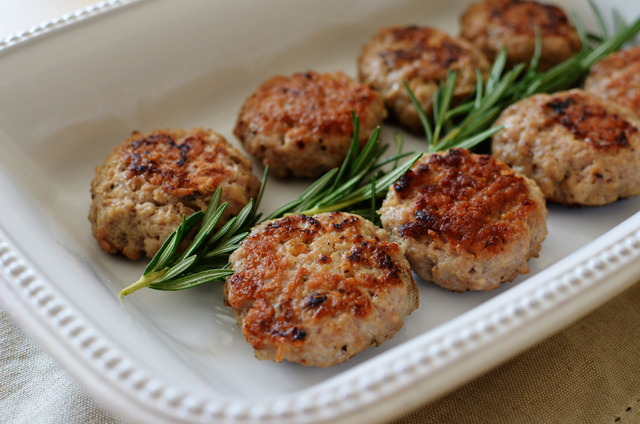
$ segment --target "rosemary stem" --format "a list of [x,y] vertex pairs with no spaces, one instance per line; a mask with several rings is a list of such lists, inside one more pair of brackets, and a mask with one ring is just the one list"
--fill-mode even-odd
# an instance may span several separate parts
[[135,292],[140,289],[149,287],[152,282],[159,279],[166,274],[168,269],[166,268],[149,274],[141,276],[136,282],[128,286],[121,290],[118,296],[119,299],[122,304],[124,303],[124,297]]

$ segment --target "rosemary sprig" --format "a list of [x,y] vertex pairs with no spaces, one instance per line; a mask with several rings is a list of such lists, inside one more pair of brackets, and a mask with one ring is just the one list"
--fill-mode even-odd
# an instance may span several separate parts
[[478,70],[475,94],[471,98],[456,106],[451,108],[451,100],[456,81],[456,73],[452,71],[434,95],[433,108],[433,115],[430,119],[405,81],[405,87],[422,123],[430,152],[446,150],[456,146],[471,149],[501,129],[500,126],[492,127],[494,121],[505,108],[517,101],[538,93],[550,93],[575,87],[584,77],[592,65],[605,56],[619,49],[637,35],[640,30],[640,18],[630,25],[624,24],[618,16],[615,23],[617,31],[609,30],[606,26],[601,13],[590,0],[601,34],[597,36],[587,34],[580,20],[575,18],[576,26],[582,41],[582,49],[569,59],[545,71],[539,71],[538,66],[542,49],[541,37],[538,30],[536,37],[536,47],[531,61],[528,65],[520,64],[505,72],[506,54],[504,48],[498,55],[491,66],[487,80],[483,82],[482,73]]
[[[256,201],[252,201],[236,216],[219,229],[215,229],[226,208],[226,203],[220,204],[221,190],[217,190],[211,200],[206,212],[199,211],[186,218],[182,222],[167,239],[145,269],[139,280],[122,290],[119,295],[120,299],[142,288],[170,291],[186,289],[208,282],[221,281],[234,272],[228,268],[228,256],[237,248],[253,226],[262,221],[257,213],[269,172],[266,168],[259,197]],[[265,220],[277,218],[292,213],[314,214],[331,211],[357,211],[376,219],[375,211],[381,194],[413,165],[421,154],[414,154],[401,165],[397,165],[399,160],[410,155],[400,153],[401,145],[397,140],[398,152],[391,158],[381,159],[387,145],[382,145],[379,137],[380,129],[376,129],[364,147],[360,150],[359,139],[359,118],[352,113],[354,128],[353,139],[346,157],[340,168],[336,168],[326,173],[297,198],[272,213]],[[199,229],[190,244],[181,252],[179,247],[190,233],[199,225]],[[392,163],[393,169],[385,173],[382,168]]]
[[[229,254],[238,247],[240,243],[261,217],[257,212],[265,187],[264,183],[268,175],[268,167],[263,176],[263,183],[258,198],[249,202],[238,215],[232,218],[218,230],[214,231],[227,206],[227,202],[220,204],[221,188],[217,189],[211,200],[206,212],[198,211],[187,218],[183,216],[183,221],[166,240],[147,266],[139,280],[119,292],[120,299],[142,288],[150,288],[158,290],[173,291],[185,289],[216,280],[221,281],[234,272],[227,267]],[[179,247],[195,227],[200,224],[200,228],[190,243],[183,251],[179,251]]]
[[[358,117],[352,114],[354,125],[354,133],[350,149],[340,168],[335,168],[327,173],[315,182],[296,199],[286,204],[271,214],[267,219],[272,219],[289,214],[298,213],[309,215],[334,211],[356,212],[375,221],[375,214],[371,212],[371,202],[387,191],[389,186],[404,174],[420,157],[422,153],[402,153],[398,152],[392,157],[385,159],[381,159],[388,146],[381,144],[379,136],[380,128],[375,130],[361,151],[359,147],[359,122]],[[381,169],[388,164],[393,164],[394,168],[385,174]],[[398,165],[398,160],[410,156],[402,165]]]
[[502,110],[504,106],[499,103],[507,96],[512,86],[524,69],[524,65],[518,65],[503,75],[503,71],[506,61],[506,51],[502,50],[491,67],[487,81],[483,84],[482,76],[478,70],[478,82],[474,98],[451,109],[451,101],[457,78],[456,71],[449,71],[446,80],[434,95],[433,110],[433,126],[422,106],[405,81],[404,85],[417,112],[424,129],[428,145],[428,152],[442,151],[455,147],[471,148],[499,130],[499,128],[489,128]]

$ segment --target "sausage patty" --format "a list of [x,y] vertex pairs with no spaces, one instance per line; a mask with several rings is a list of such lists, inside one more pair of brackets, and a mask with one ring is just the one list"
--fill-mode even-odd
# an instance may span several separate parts
[[236,214],[258,193],[260,182],[251,172],[251,162],[217,133],[199,128],[187,131],[163,129],[146,134],[135,132],[121,145],[115,148],[103,165],[96,168],[96,175],[91,185],[91,203],[89,217],[94,235],[102,249],[110,253],[121,253],[130,259],[137,259],[144,255],[151,257],[158,251],[164,241],[181,222],[183,215],[190,215],[196,211],[206,209],[212,196],[219,186],[222,190],[221,202],[229,202],[222,221]]
[[380,210],[381,220],[391,239],[405,248],[407,257],[414,271],[424,279],[454,291],[477,290],[491,290],[521,274],[529,272],[528,259],[537,257],[542,243],[547,234],[546,223],[547,211],[544,198],[533,181],[516,173],[489,155],[474,154],[462,149],[454,149],[444,153],[437,153],[423,156],[403,177],[391,187]]
[[403,326],[403,318],[418,307],[418,292],[408,263],[399,245],[387,241],[387,234],[370,222],[356,215],[334,212],[314,216],[294,215],[266,222],[253,229],[250,234],[230,257],[231,268],[236,272],[224,284],[225,302],[232,307],[245,336],[254,349],[257,359],[286,360],[310,366],[326,367],[340,363],[371,346],[376,346],[393,336]]
[[640,46],[634,46],[624,50],[610,54],[592,67],[589,74],[586,79],[584,84],[585,90],[603,99],[612,101],[628,108],[640,117]]
[[640,194],[640,121],[626,108],[597,98],[591,94],[578,89],[551,94],[539,94],[515,103],[506,109],[496,123],[505,127],[492,137],[492,153],[517,171],[534,179],[540,187],[547,200],[563,204],[595,206],[611,203],[617,199]]
[[577,31],[561,8],[554,5],[524,0],[487,0],[470,5],[461,17],[461,37],[479,47],[492,62],[503,47],[507,50],[507,66],[511,67],[521,62],[528,65],[534,53],[536,27],[540,29],[542,48],[539,69],[544,70],[569,58],[580,50],[581,42]]
[[429,117],[432,113],[433,97],[440,84],[445,81],[449,70],[457,71],[457,81],[454,93],[454,101],[460,100],[476,90],[476,68],[485,72],[488,65],[486,58],[477,48],[465,41],[449,36],[444,32],[431,27],[409,26],[395,26],[383,28],[364,45],[358,60],[359,79],[381,93],[391,117],[414,132],[422,132],[422,126],[417,113],[402,83],[404,79]]
[[340,166],[350,147],[354,131],[351,112],[355,113],[360,121],[359,139],[361,146],[365,144],[376,127],[380,125],[387,115],[381,97],[368,87],[355,81],[342,72],[320,73],[310,71],[294,74],[290,77],[276,76],[264,82],[244,103],[240,111],[234,131],[235,136],[242,142],[246,150],[265,165],[269,165],[272,174],[278,178],[292,177],[314,178],[333,168]]

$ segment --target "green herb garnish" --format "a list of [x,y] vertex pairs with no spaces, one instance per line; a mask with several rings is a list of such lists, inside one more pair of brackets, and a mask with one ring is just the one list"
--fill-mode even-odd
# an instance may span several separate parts
[[482,72],[478,70],[475,94],[464,102],[453,107],[451,103],[457,75],[452,71],[448,73],[447,78],[434,95],[433,116],[429,118],[419,102],[406,83],[405,87],[413,104],[417,111],[424,130],[429,152],[441,151],[456,147],[472,148],[501,129],[492,125],[502,111],[511,104],[537,93],[549,93],[573,88],[582,80],[592,65],[607,55],[618,50],[626,43],[633,39],[640,30],[640,18],[630,25],[624,24],[618,16],[616,20],[616,32],[608,30],[600,12],[590,0],[599,27],[602,34],[598,36],[587,34],[579,18],[574,18],[582,43],[582,49],[569,59],[543,72],[537,70],[542,50],[541,38],[538,31],[536,38],[536,47],[531,61],[528,66],[520,63],[505,73],[506,49],[500,52],[490,68],[487,80],[483,83]]
[[[171,291],[182,290],[213,281],[221,281],[234,272],[227,267],[229,254],[238,247],[240,243],[260,218],[257,211],[264,189],[264,183],[268,175],[268,167],[264,173],[262,186],[257,201],[251,200],[238,215],[232,218],[217,231],[215,228],[226,208],[228,203],[220,204],[221,188],[217,189],[211,200],[206,212],[198,211],[187,218],[183,215],[183,221],[166,240],[147,266],[139,280],[124,289],[118,294],[121,300],[127,295],[146,287],[158,290]],[[183,251],[179,251],[179,247],[195,227],[200,224],[200,228],[190,243]]]
[[[286,204],[270,215],[267,219],[274,219],[288,214],[297,213],[311,215],[334,211],[342,211],[356,213],[374,220],[376,216],[371,216],[370,207],[371,201],[387,191],[390,185],[403,175],[420,157],[422,153],[404,154],[399,152],[391,158],[381,159],[388,145],[382,145],[379,138],[379,127],[374,131],[366,145],[360,150],[358,141],[359,119],[353,114],[354,130],[354,135],[350,149],[340,168],[336,168],[328,172],[314,183],[296,199]],[[387,173],[382,172],[382,168],[387,164],[391,164],[395,167]],[[398,159],[409,156],[408,160],[398,167]]]
[[[186,218],[182,222],[167,239],[145,269],[140,279],[120,292],[120,299],[142,288],[170,291],[187,289],[207,282],[222,281],[234,272],[228,268],[228,258],[255,225],[259,224],[261,216],[257,213],[268,175],[268,167],[264,173],[262,186],[258,199],[247,204],[240,213],[219,229],[215,229],[226,207],[226,203],[220,204],[221,190],[217,190],[205,212],[199,211]],[[399,152],[391,158],[381,159],[387,146],[381,144],[379,136],[380,128],[376,129],[364,147],[360,150],[359,139],[359,120],[353,113],[354,133],[349,151],[341,167],[331,170],[315,182],[296,199],[272,213],[265,220],[273,219],[294,213],[313,214],[332,211],[344,211],[361,212],[363,216],[370,215],[373,220],[379,196],[414,164],[421,154],[414,154],[400,166],[398,160],[410,155]],[[181,252],[178,247],[199,224],[199,229],[189,246]],[[382,168],[388,164],[393,164],[393,169],[385,173]],[[363,213],[359,208],[367,208]]]

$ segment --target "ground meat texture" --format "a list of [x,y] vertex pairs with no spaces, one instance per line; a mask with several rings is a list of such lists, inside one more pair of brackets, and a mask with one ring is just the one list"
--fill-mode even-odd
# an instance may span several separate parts
[[247,152],[269,167],[272,175],[281,178],[293,177],[314,178],[333,168],[339,167],[346,156],[352,142],[354,130],[351,112],[356,113],[360,122],[359,141],[361,146],[365,144],[376,127],[380,126],[386,115],[384,104],[379,94],[341,72],[321,73],[310,71],[294,74],[290,77],[276,76],[263,83],[244,103],[240,111],[234,131],[235,136],[242,142]]
[[465,41],[449,36],[444,32],[433,28],[414,26],[395,26],[383,28],[364,45],[358,60],[359,79],[381,93],[391,117],[412,131],[419,132],[423,130],[417,113],[403,84],[404,79],[429,116],[432,115],[433,96],[439,85],[445,81],[449,70],[457,71],[457,82],[454,92],[454,103],[464,98],[474,91],[476,86],[476,69],[481,69],[485,76],[488,63],[484,55],[476,48]]
[[91,203],[89,216],[94,236],[103,250],[110,253],[120,253],[133,260],[143,256],[152,257],[159,249],[164,241],[181,222],[183,215],[189,216],[196,211],[206,209],[212,196],[219,186],[222,190],[221,202],[229,202],[222,221],[228,220],[230,216],[235,215],[258,193],[260,182],[251,172],[251,162],[221,136],[213,131],[196,128],[188,131],[163,129],[146,134],[135,132],[121,145],[115,148],[103,165],[96,168],[96,174],[91,186]]
[[489,0],[471,4],[461,16],[461,37],[471,42],[482,50],[490,60],[494,59],[504,46],[507,50],[507,66],[523,63],[528,65],[534,53],[536,35],[535,30],[539,28],[542,41],[542,50],[539,68],[544,70],[564,61],[579,51],[581,47],[581,42],[577,31],[561,8],[554,5],[522,0]]
[[233,310],[247,340],[254,347],[256,358],[273,360],[279,362],[285,360],[309,366],[327,367],[343,362],[369,347],[378,345],[393,336],[403,326],[403,318],[418,307],[418,291],[408,263],[400,247],[388,241],[386,233],[370,222],[356,215],[337,212],[312,216],[294,215],[266,222],[255,228],[230,258],[231,267],[235,272],[224,285],[225,301]]
[[518,102],[506,109],[496,123],[505,127],[492,137],[492,154],[509,165],[514,169],[534,179],[540,187],[547,200],[567,205],[578,205],[595,206],[608,204],[618,199],[640,194],[640,122],[629,109],[599,99],[579,89],[552,94],[540,94]]
[[586,79],[584,84],[585,90],[600,98],[617,103],[628,108],[638,116],[640,117],[640,46],[634,46],[624,50],[610,54],[592,67],[589,74]]
[[437,153],[423,156],[389,191],[380,210],[382,224],[392,240],[404,247],[408,259],[414,271],[425,280],[434,282],[444,288],[459,292],[470,290],[491,290],[521,274],[529,272],[528,260],[532,257],[537,257],[547,233],[546,224],[547,211],[544,198],[533,181],[516,173],[489,155],[474,154],[462,149],[454,149],[444,153]]

